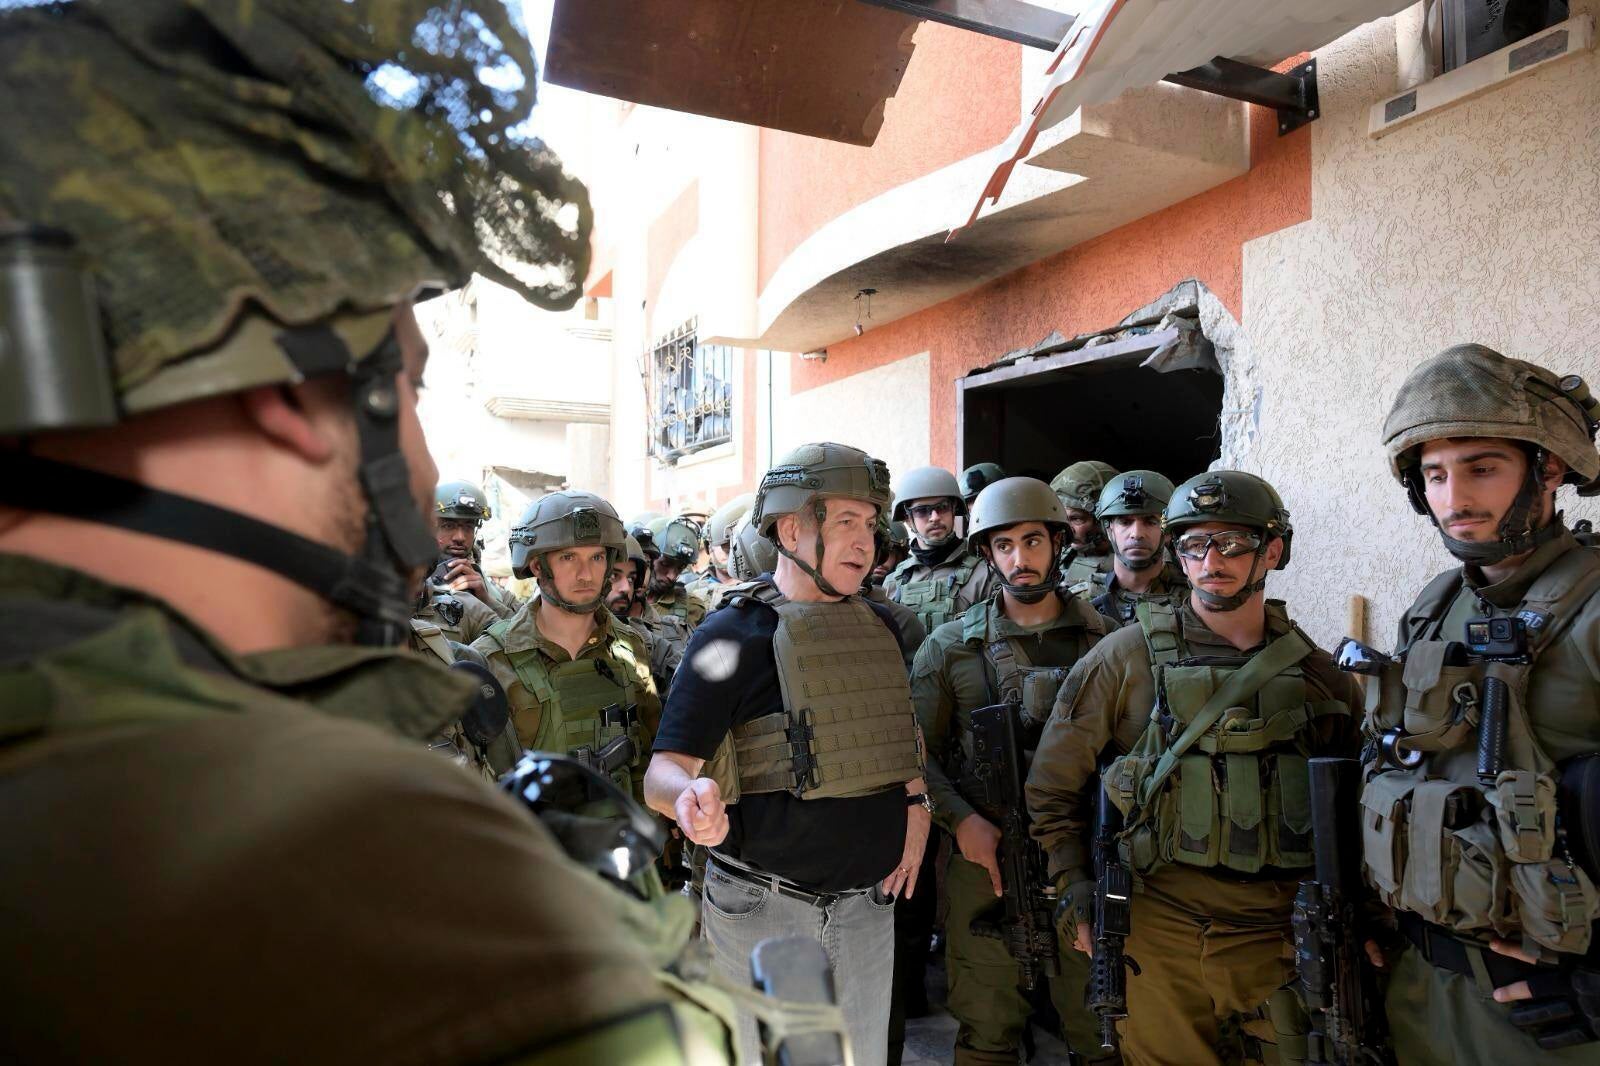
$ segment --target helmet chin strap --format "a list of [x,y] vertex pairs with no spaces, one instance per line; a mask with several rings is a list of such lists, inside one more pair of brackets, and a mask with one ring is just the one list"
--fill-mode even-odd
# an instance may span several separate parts
[[536,583],[542,597],[566,612],[579,615],[593,614],[607,603],[611,587],[610,571],[615,562],[613,555],[614,549],[607,548],[606,576],[596,596],[589,601],[575,602],[566,599],[559,594],[553,580],[549,575],[548,552],[539,557],[539,565],[535,572]]
[[1152,568],[1161,562],[1161,552],[1155,550],[1143,560],[1132,560],[1113,544],[1113,553],[1116,559],[1131,571],[1140,572]]
[[1194,594],[1208,610],[1225,613],[1239,609],[1257,593],[1264,590],[1266,582],[1265,573],[1258,580],[1256,573],[1265,551],[1268,541],[1264,538],[1261,545],[1252,555],[1251,568],[1244,585],[1235,593],[1224,597],[1197,587],[1193,589]]
[[1512,557],[1528,553],[1555,539],[1565,529],[1560,511],[1545,527],[1533,528],[1539,503],[1544,493],[1543,470],[1546,454],[1543,448],[1530,449],[1528,475],[1497,527],[1497,539],[1483,542],[1459,540],[1445,533],[1427,500],[1421,481],[1420,468],[1413,467],[1407,473],[1405,482],[1413,507],[1428,518],[1438,531],[1447,551],[1462,563],[1478,566],[1493,565]]

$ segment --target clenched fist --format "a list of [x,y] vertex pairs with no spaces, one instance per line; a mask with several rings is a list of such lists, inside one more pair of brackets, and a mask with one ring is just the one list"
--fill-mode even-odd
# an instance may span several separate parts
[[713,779],[701,777],[695,779],[678,796],[673,807],[678,825],[688,839],[699,845],[714,846],[722,842],[729,830],[729,821],[725,804],[722,799],[719,787]]

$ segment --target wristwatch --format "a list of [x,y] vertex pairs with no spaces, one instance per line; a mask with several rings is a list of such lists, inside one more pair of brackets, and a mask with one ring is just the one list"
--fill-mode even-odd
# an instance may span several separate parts
[[906,796],[906,805],[908,808],[914,806],[921,806],[931,815],[935,809],[930,794],[926,792],[920,793],[908,793]]

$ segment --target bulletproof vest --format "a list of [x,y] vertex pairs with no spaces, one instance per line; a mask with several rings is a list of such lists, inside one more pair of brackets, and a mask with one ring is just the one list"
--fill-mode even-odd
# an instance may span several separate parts
[[866,603],[853,596],[837,602],[792,602],[770,584],[758,581],[736,587],[725,609],[774,609],[779,619],[772,644],[784,710],[734,725],[704,772],[717,781],[726,801],[735,802],[742,794],[786,791],[802,799],[853,797],[875,793],[919,776],[922,763],[908,681],[899,647],[891,631]]
[[[1495,661],[1469,656],[1441,630],[1462,586],[1461,570],[1449,571],[1429,584],[1402,623],[1405,655],[1368,680],[1364,730],[1369,737],[1397,739],[1401,749],[1421,756],[1411,769],[1380,758],[1362,793],[1363,859],[1368,880],[1385,904],[1472,939],[1515,939],[1557,953],[1583,953],[1590,948],[1592,922],[1600,915],[1600,894],[1590,876],[1574,861],[1556,811],[1561,772],[1532,729],[1528,703],[1529,682],[1543,652],[1556,641],[1600,588],[1600,556],[1582,547],[1562,555],[1534,581],[1517,607],[1502,611],[1480,600],[1482,611],[1522,620],[1528,637],[1526,663]],[[1499,678],[1508,693],[1503,764],[1492,782],[1478,777],[1478,732],[1486,680]]]
[[[1166,603],[1179,603],[1184,599],[1188,589],[1187,583],[1180,577],[1174,578],[1169,569],[1155,587],[1161,591],[1134,592],[1120,586],[1111,574],[1103,575],[1091,581],[1083,592],[1094,592],[1091,604],[1098,612],[1124,625],[1134,622],[1138,604],[1146,601]],[[1079,593],[1079,587],[1073,587],[1071,591]]]
[[1061,585],[1075,590],[1080,586],[1088,589],[1098,575],[1110,573],[1113,565],[1113,556],[1109,553],[1093,555],[1084,554],[1074,551],[1062,575]]
[[1288,619],[1280,603],[1268,601],[1269,631],[1287,629],[1254,656],[1188,656],[1175,606],[1141,602],[1136,611],[1155,673],[1157,704],[1146,731],[1130,753],[1112,761],[1103,776],[1111,799],[1127,816],[1126,840],[1134,866],[1143,872],[1170,863],[1254,873],[1266,868],[1298,869],[1313,865],[1308,763],[1310,725],[1322,714],[1345,714],[1345,705],[1336,701],[1311,701],[1300,663],[1316,649],[1314,643]]
[[560,751],[589,762],[619,736],[632,738],[635,754],[631,763],[610,773],[620,789],[642,797],[643,777],[650,753],[638,713],[639,686],[637,657],[631,644],[620,632],[605,636],[604,654],[551,663],[534,647],[515,652],[505,651],[504,636],[514,620],[501,620],[484,633],[503,651],[516,676],[539,705],[540,715],[536,736],[523,739],[525,746],[538,750]]
[[974,555],[965,552],[960,563],[952,568],[941,567],[928,577],[913,581],[899,581],[901,575],[920,565],[914,556],[902,561],[893,574],[897,581],[893,595],[894,599],[915,614],[930,634],[939,626],[957,616],[959,611],[958,594],[971,580],[982,560]]

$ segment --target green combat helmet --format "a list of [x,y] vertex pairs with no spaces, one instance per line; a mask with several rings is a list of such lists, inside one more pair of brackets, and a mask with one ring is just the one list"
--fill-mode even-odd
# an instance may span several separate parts
[[1285,569],[1290,561],[1293,532],[1289,514],[1276,490],[1261,477],[1241,471],[1223,470],[1202,473],[1180,484],[1173,492],[1162,519],[1163,532],[1174,542],[1188,526],[1210,523],[1235,524],[1262,532],[1261,542],[1253,554],[1252,568],[1245,585],[1236,593],[1225,598],[1197,587],[1194,592],[1209,609],[1220,611],[1235,610],[1265,586],[1265,573],[1256,578],[1256,568],[1273,536],[1282,539],[1283,550],[1275,569]]
[[1561,533],[1560,521],[1534,530],[1543,491],[1542,469],[1545,456],[1555,455],[1569,467],[1562,481],[1577,485],[1580,495],[1600,494],[1600,455],[1595,448],[1597,404],[1579,375],[1564,376],[1477,344],[1454,345],[1414,369],[1402,385],[1382,429],[1392,471],[1406,488],[1413,507],[1439,526],[1426,501],[1420,467],[1421,445],[1445,438],[1505,438],[1523,443],[1530,458],[1527,480],[1500,524],[1496,542],[1466,542],[1439,532],[1449,552],[1463,562],[1484,565],[1530,551]]
[[706,542],[709,547],[719,547],[728,548],[731,543],[734,529],[750,511],[753,506],[755,498],[754,493],[743,493],[719,507],[711,516],[706,526]]
[[[1174,491],[1173,483],[1161,473],[1147,470],[1136,470],[1116,475],[1105,484],[1094,509],[1094,517],[1105,528],[1108,519],[1119,516],[1162,515]],[[1117,548],[1115,540],[1108,532],[1107,536],[1118,559],[1131,570],[1143,570],[1159,564],[1162,558],[1159,548],[1148,559],[1136,561],[1124,557]]]
[[692,564],[699,554],[700,535],[696,526],[687,519],[675,518],[660,522],[660,531],[654,531],[657,550],[661,556],[686,568]]
[[1063,505],[1093,514],[1105,485],[1119,473],[1105,462],[1086,460],[1074,463],[1062,470],[1050,483],[1050,487],[1061,499]]
[[[520,579],[536,578],[541,596],[561,608],[575,614],[593,614],[605,601],[610,591],[610,569],[626,550],[627,535],[614,508],[603,498],[587,492],[563,490],[545,495],[529,505],[510,534],[510,551],[513,573]],[[583,603],[574,603],[560,597],[544,566],[535,575],[531,562],[557,549],[602,546],[607,550],[606,576],[595,598]]]
[[440,484],[435,491],[436,518],[480,522],[492,518],[492,512],[481,489],[468,481],[453,481]]
[[760,534],[748,515],[737,525],[729,550],[729,572],[737,581],[746,582],[755,580],[763,573],[772,572],[776,567],[778,554],[773,542]]
[[643,597],[643,583],[651,562],[636,537],[628,533],[624,539],[624,557],[633,569],[633,598],[636,602]]
[[1004,479],[1006,475],[1000,465],[990,462],[971,465],[961,473],[959,480],[962,490],[963,501],[970,507],[978,494],[989,485]]
[[967,550],[985,559],[1005,590],[1023,603],[1038,603],[1051,594],[1059,580],[1059,549],[1050,553],[1050,568],[1038,584],[1020,585],[1009,583],[983,549],[995,531],[1026,522],[1042,522],[1053,536],[1067,533],[1070,528],[1060,499],[1048,484],[1036,478],[1018,476],[1003,479],[983,489],[973,503],[967,531]]
[[[853,499],[872,504],[880,510],[890,502],[888,466],[858,449],[837,443],[826,442],[801,445],[762,476],[751,518],[759,534],[771,540],[779,553],[787,557],[812,578],[824,595],[843,596],[820,573],[824,549],[821,527],[826,517],[825,500],[832,498]],[[779,516],[800,513],[808,509],[816,520],[816,568],[795,556],[780,544],[776,528]],[[953,476],[944,471],[953,484]]]
[[587,194],[542,144],[523,132],[539,85],[534,55],[517,15],[500,4],[455,8],[425,0],[242,4],[223,0],[144,0],[5,8],[0,52],[0,144],[28,146],[0,163],[0,437],[97,426],[190,401],[322,377],[347,380],[357,428],[366,538],[355,555],[237,512],[16,450],[8,454],[4,502],[177,540],[268,568],[354,614],[361,644],[396,646],[409,637],[410,577],[437,551],[411,488],[398,438],[400,348],[391,324],[393,310],[426,288],[457,287],[481,273],[549,310],[572,306],[588,268],[592,216]]
[[959,482],[950,471],[932,465],[914,469],[901,476],[899,484],[896,488],[891,520],[908,521],[907,510],[912,500],[933,498],[949,498],[955,500],[955,515],[966,515],[967,507]]

